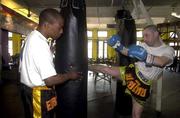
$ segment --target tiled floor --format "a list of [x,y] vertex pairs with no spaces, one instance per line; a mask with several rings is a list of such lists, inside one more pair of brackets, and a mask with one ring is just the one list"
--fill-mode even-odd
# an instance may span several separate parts
[[[116,81],[112,81],[110,87],[110,83],[106,81],[102,80],[99,81],[95,83],[93,76],[89,72],[88,81],[88,118],[113,118],[114,110],[115,97],[116,87]],[[11,72],[7,75],[5,79],[7,81],[3,81],[3,84],[0,85],[0,118],[23,118],[23,111],[18,88],[17,73]],[[160,118],[180,118],[180,73],[176,73],[172,72],[164,71],[162,99],[162,114]],[[156,113],[153,107],[153,104],[154,98],[150,98],[147,104],[143,113],[143,118],[156,118]],[[129,117],[117,117],[120,118],[131,118]]]

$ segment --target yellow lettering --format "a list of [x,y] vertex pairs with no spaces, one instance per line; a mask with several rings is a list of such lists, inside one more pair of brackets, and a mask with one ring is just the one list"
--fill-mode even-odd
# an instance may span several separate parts
[[137,87],[134,87],[132,91],[133,91],[133,93],[142,97],[145,97],[146,96],[146,92],[147,90],[141,87],[135,86]]
[[136,93],[135,92],[138,86],[139,88],[140,84],[137,80],[135,80],[136,85],[132,90],[132,92]]
[[52,107],[50,103],[50,101],[46,101],[47,111],[49,111],[53,108]]
[[128,82],[128,80],[133,80],[132,74],[131,73],[127,73],[125,78]]
[[139,81],[137,80],[134,81],[138,84],[136,85],[139,86],[141,85]]
[[130,73],[128,73],[127,75],[126,73],[127,87],[128,89],[135,94],[142,97],[146,97],[146,95],[147,89],[142,87],[141,88],[141,84],[138,80],[134,80],[134,79]]
[[135,91],[135,94],[140,95],[142,91],[142,88],[141,87],[137,87]]
[[57,102],[56,97],[53,97],[51,103],[54,109],[55,106],[57,106]]
[[57,107],[57,98],[55,97],[51,98],[50,100],[46,101],[47,111],[48,111],[52,110],[56,105]]
[[127,85],[127,86],[130,90],[134,88],[136,85],[137,84],[133,81],[129,81]]
[[140,96],[145,97],[147,89],[143,89],[142,87],[142,91],[140,95]]

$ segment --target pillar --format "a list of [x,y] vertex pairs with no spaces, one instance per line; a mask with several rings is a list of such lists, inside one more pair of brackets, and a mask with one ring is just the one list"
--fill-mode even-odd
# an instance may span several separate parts
[[13,55],[18,54],[20,53],[21,45],[21,38],[22,38],[20,34],[13,33],[12,35],[13,49]]
[[[112,47],[108,45],[107,48],[107,58],[110,59],[115,59],[116,57],[116,52]],[[118,32],[114,29],[109,29],[108,32],[108,38],[109,38],[113,35],[117,33]]]
[[98,30],[97,29],[93,29],[92,32],[92,57],[93,61],[97,61],[98,55]]
[[1,45],[2,59],[1,57],[2,61],[2,68],[5,69],[9,69],[9,61],[11,60],[9,60],[8,45],[8,39],[9,41],[8,35],[8,31],[3,29],[1,29],[1,38],[0,36],[1,40]]

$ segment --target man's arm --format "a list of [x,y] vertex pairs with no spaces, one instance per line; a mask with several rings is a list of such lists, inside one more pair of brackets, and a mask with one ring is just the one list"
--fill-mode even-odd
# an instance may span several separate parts
[[173,60],[165,56],[154,56],[154,62],[153,60],[152,65],[162,68],[164,67],[173,61]]
[[[138,59],[141,61],[144,61],[145,62],[147,66],[156,66],[162,68],[171,63],[172,63],[173,60],[174,59],[166,56],[157,56],[147,53],[147,52],[143,47],[135,45],[134,45],[128,48],[128,56],[137,58]],[[172,53],[172,57],[174,57],[173,54],[173,50]]]
[[88,70],[96,72],[104,73],[112,76],[118,78],[120,78],[120,74],[119,67],[112,67],[101,65],[89,65],[88,68]]
[[[118,52],[119,52],[124,55],[127,56],[131,57],[132,58],[136,58],[141,61],[146,61],[146,59],[148,54],[146,50],[142,47],[137,45],[131,45],[131,46],[127,48],[125,47],[121,44],[121,37],[117,34],[115,35],[114,35],[109,39],[107,40],[107,44],[113,48]],[[147,60],[147,62],[150,61],[152,60]]]
[[[171,63],[172,61],[172,59],[168,57],[164,56],[157,56],[147,53],[146,49],[145,49],[142,47],[137,45],[133,45],[129,47],[128,50],[128,56],[137,58],[139,60],[145,62],[147,66],[156,66],[162,68],[166,66],[166,65]],[[172,56],[173,58],[173,55]]]
[[55,85],[64,83],[65,81],[72,80],[76,80],[82,78],[81,73],[80,72],[76,72],[70,71],[72,72],[69,72],[65,74],[58,74],[50,77],[44,80],[46,85],[49,86],[54,86]]
[[114,35],[109,39],[107,41],[108,45],[115,49],[117,51],[124,55],[128,56],[132,58],[136,58],[140,61],[141,61],[145,62],[147,66],[155,66],[163,68],[164,67],[168,64],[172,62],[172,59],[165,56],[155,56],[151,54],[147,53],[146,49],[143,48],[143,47],[136,45],[131,45],[131,46],[127,48],[122,45],[121,42],[121,37],[117,34],[115,35]]

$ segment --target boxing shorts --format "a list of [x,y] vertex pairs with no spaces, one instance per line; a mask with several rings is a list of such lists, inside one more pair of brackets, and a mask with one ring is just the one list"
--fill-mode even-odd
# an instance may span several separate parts
[[125,84],[126,88],[126,92],[130,94],[139,104],[144,105],[144,104],[149,96],[150,96],[150,90],[152,82],[152,81],[145,78],[142,74],[134,65],[135,64],[131,64],[128,66],[124,66],[120,67],[120,75],[124,82],[123,83]]
[[40,86],[38,87],[33,87],[32,90],[33,90],[32,92],[33,98],[32,96],[33,106],[33,118],[52,118],[54,114],[54,109],[57,105],[57,101],[56,94],[55,90],[53,88],[49,88],[45,86]]

